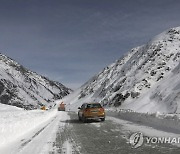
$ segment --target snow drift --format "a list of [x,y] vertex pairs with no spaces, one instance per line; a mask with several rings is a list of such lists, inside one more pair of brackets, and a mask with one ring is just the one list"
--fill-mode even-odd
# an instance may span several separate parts
[[[76,108],[84,102],[94,101],[98,101],[102,104],[107,107],[113,107],[111,106],[119,107],[125,109],[131,109],[140,112],[147,112],[176,113],[180,113],[180,79],[179,81],[180,73],[180,27],[172,28],[160,34],[154,38],[146,44],[139,47],[134,48],[124,56],[118,60],[114,63],[105,68],[98,74],[93,77],[80,88],[64,100],[71,105],[70,109]],[[72,97],[74,99],[71,101]]]
[[26,134],[39,126],[43,124],[51,119],[56,116],[57,112],[57,110],[53,110],[45,112],[40,110],[36,110],[26,111],[20,108],[12,106],[1,104],[0,105],[0,122],[1,120],[0,127],[0,148],[7,144],[16,140],[20,137]]

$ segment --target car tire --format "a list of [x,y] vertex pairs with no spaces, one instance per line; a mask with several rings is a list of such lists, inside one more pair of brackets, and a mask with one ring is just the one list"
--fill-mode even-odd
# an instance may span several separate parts
[[83,115],[82,117],[82,122],[85,123],[87,122],[87,120]]
[[105,117],[100,119],[102,120],[100,121],[105,121]]

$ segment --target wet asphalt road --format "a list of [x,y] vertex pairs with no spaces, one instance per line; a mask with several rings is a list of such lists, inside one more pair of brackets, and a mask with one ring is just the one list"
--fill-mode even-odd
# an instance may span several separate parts
[[[50,153],[53,154],[67,154],[65,153],[74,154],[80,154],[78,153],[85,154],[179,154],[180,152],[180,148],[167,144],[144,144],[140,147],[135,149],[129,144],[129,137],[131,134],[127,135],[127,132],[125,135],[121,125],[116,123],[111,121],[112,120],[105,120],[104,122],[96,121],[91,121],[87,123],[83,123],[79,121],[78,120],[77,114],[72,112],[69,112],[70,119],[65,121],[60,121],[64,123],[65,123],[65,127],[58,130],[55,143],[54,142],[55,151]],[[69,142],[66,144],[64,143]]]

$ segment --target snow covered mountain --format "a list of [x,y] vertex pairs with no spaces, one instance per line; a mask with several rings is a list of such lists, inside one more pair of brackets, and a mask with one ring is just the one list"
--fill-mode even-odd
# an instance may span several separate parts
[[60,99],[65,96],[71,92],[71,90],[67,88],[63,85],[57,82],[52,81],[48,79],[45,77],[41,76],[34,72],[28,70],[13,60],[4,55],[0,54],[0,103],[5,104],[7,104],[28,109],[38,108],[42,106],[43,105],[47,105],[48,103],[53,101],[57,99]]
[[101,102],[105,106],[113,106],[127,109],[131,109],[140,112],[152,112],[175,113],[180,113],[180,27],[176,27],[168,30],[160,34],[154,38],[146,44],[142,46],[134,48],[124,56],[112,64],[107,67],[102,71],[96,75],[92,78],[79,89],[73,93],[73,94],[66,98],[68,103],[70,98],[72,99],[71,104],[72,108],[75,107],[80,106],[81,103],[86,102],[93,101],[97,101]]

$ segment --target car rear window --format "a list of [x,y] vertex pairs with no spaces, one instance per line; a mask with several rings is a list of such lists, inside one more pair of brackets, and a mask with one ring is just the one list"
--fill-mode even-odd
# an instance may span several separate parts
[[101,108],[102,107],[101,104],[87,104],[87,108]]

